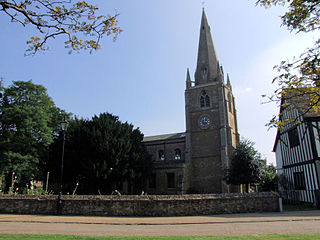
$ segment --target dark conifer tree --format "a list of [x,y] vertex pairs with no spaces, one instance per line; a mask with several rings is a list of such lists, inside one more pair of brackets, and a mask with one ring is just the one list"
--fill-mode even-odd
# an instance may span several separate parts
[[[143,138],[143,134],[138,129],[134,129],[133,125],[120,122],[117,116],[107,113],[103,113],[98,116],[94,116],[91,120],[81,119],[75,119],[71,121],[67,132],[66,139],[65,150],[64,193],[72,193],[77,185],[77,194],[109,194],[115,190],[121,191],[122,182],[127,182],[130,186],[135,186],[146,178],[151,171],[152,167],[151,157],[148,154],[142,142]],[[61,156],[61,139],[59,136],[51,147],[50,161],[48,163],[48,168],[53,174],[55,180],[59,174],[59,164]]]
[[246,191],[248,191],[248,184],[258,183],[260,179],[260,176],[266,162],[267,161],[263,160],[261,154],[254,148],[254,144],[248,140],[242,140],[234,151],[231,157],[231,162],[230,166],[227,170],[226,177],[227,183],[236,185],[243,184],[246,186]]

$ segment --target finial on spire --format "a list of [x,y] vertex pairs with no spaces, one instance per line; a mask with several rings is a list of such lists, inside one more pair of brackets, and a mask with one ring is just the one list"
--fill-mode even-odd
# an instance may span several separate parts
[[202,1],[202,7],[204,11],[205,5],[205,1]]

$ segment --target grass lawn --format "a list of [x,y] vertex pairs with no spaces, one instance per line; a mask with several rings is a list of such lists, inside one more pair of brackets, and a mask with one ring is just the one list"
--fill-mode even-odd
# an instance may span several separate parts
[[4,239],[7,240],[68,240],[152,240],[197,240],[320,240],[320,234],[277,234],[255,235],[231,236],[178,236],[180,237],[175,236],[147,237],[109,237],[87,236],[82,236],[60,235],[14,235],[0,234],[0,240]]

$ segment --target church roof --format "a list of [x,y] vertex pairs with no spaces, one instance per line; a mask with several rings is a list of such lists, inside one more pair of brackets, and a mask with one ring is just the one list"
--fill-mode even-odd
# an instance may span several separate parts
[[159,141],[164,140],[171,140],[176,139],[185,138],[185,132],[180,133],[165,134],[161,135],[151,136],[144,137],[143,142]]

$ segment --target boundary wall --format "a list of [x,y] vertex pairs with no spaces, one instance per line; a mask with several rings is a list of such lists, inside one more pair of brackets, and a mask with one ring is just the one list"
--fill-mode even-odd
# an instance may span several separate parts
[[[115,196],[109,195],[66,195],[62,196],[62,215],[108,216],[177,216],[200,215],[207,215],[233,213],[262,212],[272,212],[279,211],[279,195],[275,193],[231,193],[229,194],[215,194],[193,195],[146,195],[142,196],[132,195]],[[25,214],[38,214],[53,215],[57,213],[57,195],[0,195],[0,213]]]

